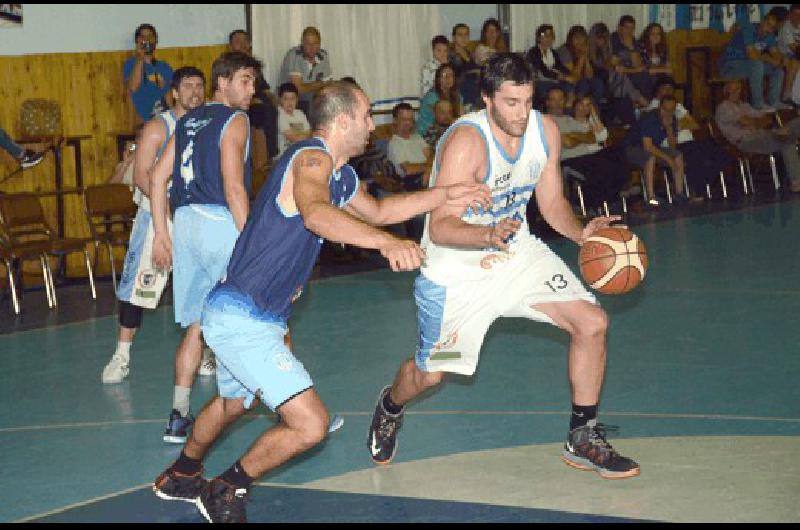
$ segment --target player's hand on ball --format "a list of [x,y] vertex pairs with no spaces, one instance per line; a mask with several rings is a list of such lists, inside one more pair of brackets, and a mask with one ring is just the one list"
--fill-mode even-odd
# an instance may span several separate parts
[[481,208],[488,209],[492,207],[492,200],[491,191],[488,185],[475,183],[476,184],[457,184],[446,187],[447,199],[447,204],[453,206],[471,207],[476,210]]
[[155,268],[164,271],[168,271],[171,269],[172,251],[171,241],[168,235],[164,234],[163,235],[156,233],[153,240],[152,258],[152,262]]
[[492,227],[490,229],[488,246],[504,250],[508,249],[508,243],[510,239],[519,229],[521,225],[521,221],[510,218],[505,218]]
[[391,237],[386,243],[379,248],[382,256],[386,258],[389,262],[391,269],[396,272],[403,271],[410,271],[419,268],[426,257],[424,250],[414,241]]
[[[609,217],[604,216],[596,217],[589,221],[584,228],[582,232],[580,243],[581,246],[586,240],[589,237],[598,230],[609,227],[613,223],[622,220],[622,216],[614,215]],[[623,228],[627,228],[627,225],[615,225],[615,227]]]

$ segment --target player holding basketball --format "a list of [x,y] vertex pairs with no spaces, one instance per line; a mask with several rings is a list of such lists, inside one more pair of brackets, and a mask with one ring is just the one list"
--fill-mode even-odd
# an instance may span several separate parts
[[182,67],[174,72],[171,85],[175,104],[171,110],[159,114],[144,125],[138,139],[133,170],[133,180],[135,185],[134,200],[139,206],[133,226],[117,293],[119,301],[119,327],[117,348],[102,373],[101,380],[106,384],[122,382],[129,374],[130,350],[134,336],[142,321],[143,307],[152,309],[157,306],[167,282],[168,271],[156,271],[151,264],[150,247],[153,236],[153,226],[149,198],[150,172],[165,148],[174,131],[176,122],[188,112],[202,105],[204,100],[205,78],[202,72],[194,67]]
[[[173,263],[173,239],[174,243],[173,287],[175,319],[186,331],[176,353],[173,407],[163,439],[169,443],[184,443],[193,422],[189,414],[191,389],[201,361],[202,340],[200,323],[203,305],[209,292],[224,273],[235,242],[246,221],[249,208],[248,194],[251,184],[250,143],[250,128],[246,110],[254,93],[254,82],[261,65],[259,61],[244,53],[230,52],[220,56],[212,65],[212,80],[213,100],[191,111],[178,121],[175,132],[153,172],[151,184],[151,203],[155,233],[152,249],[153,263],[161,270],[168,270]],[[167,183],[172,177],[170,202],[174,209],[174,224],[171,238],[168,225]]]
[[[291,306],[309,279],[323,239],[379,250],[395,271],[408,271],[419,267],[425,255],[415,241],[402,240],[371,225],[388,225],[403,221],[445,204],[460,214],[470,205],[490,207],[488,186],[476,183],[457,183],[411,194],[400,194],[378,201],[365,192],[354,170],[345,162],[364,151],[373,127],[368,97],[356,86],[344,81],[326,84],[312,100],[309,116],[315,136],[292,145],[279,159],[253,205],[252,214],[234,248],[225,279],[213,289],[204,307],[202,331],[218,358],[217,379],[219,394],[203,408],[179,459],[154,482],[154,490],[160,498],[193,501],[210,522],[246,522],[245,497],[253,480],[317,445],[328,432],[328,414],[305,369],[283,342]],[[251,448],[224,473],[207,483],[202,477],[202,458],[225,429],[259,400],[280,414],[281,422],[264,432]]]
[[562,459],[577,468],[597,471],[603,478],[624,478],[639,475],[639,465],[617,453],[605,439],[604,429],[597,422],[597,409],[605,368],[607,315],[562,260],[528,230],[525,209],[534,191],[541,215],[553,228],[579,245],[591,234],[620,217],[593,218],[585,227],[578,222],[562,192],[562,180],[559,169],[560,137],[556,123],[531,108],[534,92],[532,72],[524,60],[511,53],[500,53],[492,57],[482,71],[481,92],[487,109],[464,116],[450,127],[438,144],[430,183],[435,187],[484,182],[492,188],[493,208],[465,213],[446,204],[433,210],[426,220],[422,244],[428,257],[415,284],[420,338],[415,358],[402,364],[393,385],[381,391],[366,442],[373,462],[388,464],[395,454],[405,403],[441,382],[446,371],[472,376],[476,368],[483,336],[497,317],[524,317],[558,326],[570,333],[569,376],[572,388],[572,416]]

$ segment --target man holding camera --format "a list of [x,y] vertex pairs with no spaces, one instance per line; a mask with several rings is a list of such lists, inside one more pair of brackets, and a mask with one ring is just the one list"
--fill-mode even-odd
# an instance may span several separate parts
[[173,75],[173,69],[165,62],[156,60],[154,55],[158,39],[157,33],[153,25],[144,23],[138,26],[135,32],[135,56],[130,58],[125,62],[123,70],[124,78],[137,114],[137,122],[144,122],[161,112],[166,111],[168,107],[164,99],[169,90]]
[[302,33],[301,45],[292,48],[285,54],[280,73],[280,84],[291,81],[297,88],[300,96],[298,107],[307,115],[309,105],[315,93],[319,91],[324,82],[332,78],[332,74],[328,52],[321,48],[321,36],[317,27],[309,26]]

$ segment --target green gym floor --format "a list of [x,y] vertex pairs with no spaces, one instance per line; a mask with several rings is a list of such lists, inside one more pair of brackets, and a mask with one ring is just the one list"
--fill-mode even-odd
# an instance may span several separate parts
[[[641,476],[613,482],[563,465],[560,455],[568,424],[570,397],[566,373],[567,334],[553,327],[517,318],[494,323],[483,346],[481,362],[474,378],[450,377],[444,386],[412,405],[403,424],[397,456],[390,466],[374,467],[366,447],[367,429],[377,394],[414,349],[416,328],[412,289],[415,274],[379,270],[314,281],[298,303],[291,323],[296,356],[304,362],[329,410],[344,417],[344,425],[315,450],[260,479],[247,508],[251,522],[549,521],[800,522],[800,273],[800,200],[789,200],[632,227],[647,245],[650,267],[644,283],[628,295],[598,298],[611,317],[608,364],[599,421],[620,427],[608,437],[617,450],[641,463]],[[0,335],[0,448],[0,522],[22,520],[84,522],[121,521],[202,522],[193,505],[158,500],[149,489],[153,479],[179,455],[180,447],[166,445],[160,440],[171,404],[174,351],[180,336],[168,305],[147,313],[132,350],[131,376],[119,385],[102,385],[99,374],[115,348],[117,319],[114,315]],[[228,467],[275,418],[265,408],[247,416],[213,449],[205,465],[208,477]],[[215,393],[214,378],[198,378],[192,397],[195,412]],[[578,250],[560,239],[550,243],[573,268]],[[101,285],[100,298],[112,298],[110,284]],[[6,306],[0,318],[12,318]]]

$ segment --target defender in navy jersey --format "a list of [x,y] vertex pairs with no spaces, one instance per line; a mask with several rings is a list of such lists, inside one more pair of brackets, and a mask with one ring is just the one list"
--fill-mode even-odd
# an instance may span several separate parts
[[160,114],[145,124],[138,138],[133,169],[134,191],[134,200],[139,206],[133,226],[117,293],[119,301],[119,327],[117,348],[102,373],[101,380],[106,384],[121,382],[129,373],[130,350],[134,336],[142,321],[143,307],[156,308],[167,280],[167,272],[154,270],[150,258],[150,245],[153,235],[153,227],[148,196],[150,185],[149,173],[164,150],[175,129],[176,122],[189,111],[203,104],[206,77],[195,67],[182,67],[175,71],[172,80],[172,91],[175,104],[172,109]]
[[325,86],[314,98],[309,112],[314,137],[291,146],[280,158],[253,206],[253,212],[234,248],[226,276],[209,295],[203,316],[203,335],[217,356],[217,376],[219,395],[203,408],[180,458],[157,481],[175,486],[173,490],[192,491],[202,472],[201,460],[223,430],[259,400],[280,414],[281,422],[265,432],[238,462],[206,485],[196,504],[210,522],[242,522],[246,519],[244,499],[253,480],[319,443],[328,432],[328,414],[301,362],[296,359],[283,340],[292,304],[307,283],[323,239],[379,250],[396,272],[418,268],[425,256],[416,242],[400,239],[373,226],[398,223],[446,203],[459,210],[490,206],[488,188],[481,183],[459,184],[376,200],[367,194],[347,159],[363,152],[373,128],[368,97],[352,83],[334,82]]
[[438,143],[430,182],[434,188],[459,183],[484,182],[491,186],[493,206],[489,210],[463,212],[444,204],[427,216],[422,242],[428,257],[415,284],[419,329],[416,355],[402,365],[392,386],[381,391],[366,442],[374,463],[387,465],[395,455],[398,433],[406,403],[442,381],[445,372],[472,375],[476,368],[483,338],[491,323],[499,317],[522,317],[555,325],[570,333],[569,378],[572,385],[573,413],[562,459],[573,467],[596,471],[605,478],[625,478],[640,474],[637,462],[618,454],[606,441],[603,429],[596,421],[598,401],[605,370],[607,315],[563,261],[528,230],[525,211],[534,193],[542,216],[558,232],[580,245],[594,232],[620,217],[599,217],[582,227],[564,196],[559,166],[560,136],[556,123],[532,109],[534,89],[532,72],[525,61],[512,53],[494,54],[481,73],[481,92],[487,109],[463,116],[448,129]]
[[[200,322],[203,304],[211,289],[224,274],[234,243],[245,223],[249,209],[248,194],[251,180],[249,122],[246,112],[254,92],[254,85],[260,62],[244,53],[228,52],[216,59],[212,66],[212,101],[189,112],[178,121],[175,132],[153,172],[151,188],[151,205],[155,232],[152,250],[153,263],[161,270],[168,270],[173,263],[173,296],[176,322],[187,329],[176,353],[174,398],[164,441],[170,443],[184,443],[193,421],[189,414],[191,389],[202,358],[202,340]],[[168,230],[167,184],[171,176],[172,182],[169,201],[174,211],[172,238]]]

